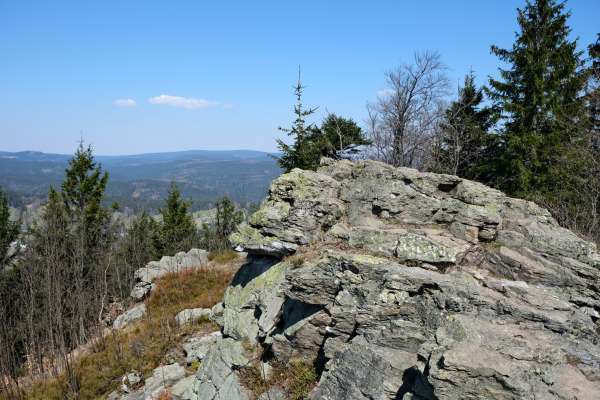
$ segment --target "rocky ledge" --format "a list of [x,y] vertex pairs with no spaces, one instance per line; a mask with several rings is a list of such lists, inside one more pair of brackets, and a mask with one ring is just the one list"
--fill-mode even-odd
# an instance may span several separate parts
[[512,198],[486,186],[453,176],[424,173],[371,161],[350,162],[325,160],[317,172],[295,170],[273,181],[267,201],[232,238],[237,247],[249,253],[249,262],[240,269],[223,299],[222,337],[210,348],[186,399],[248,399],[260,395],[246,390],[236,375],[249,361],[243,350],[249,345],[260,349],[263,365],[300,358],[315,364],[319,379],[310,396],[315,399],[600,399],[600,258],[595,245],[558,226],[548,211],[530,202]]

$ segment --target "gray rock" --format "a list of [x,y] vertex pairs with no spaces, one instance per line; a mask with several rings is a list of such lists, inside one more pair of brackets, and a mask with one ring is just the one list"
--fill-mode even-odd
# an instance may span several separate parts
[[158,395],[168,387],[185,377],[185,368],[176,363],[156,368],[150,378],[146,379],[144,390],[145,395],[154,397]]
[[163,256],[160,261],[151,261],[146,266],[135,271],[134,275],[136,283],[130,295],[133,298],[139,301],[146,297],[154,287],[152,283],[154,280],[169,273],[178,272],[188,269],[193,269],[205,267],[208,263],[208,252],[200,249],[192,249],[186,253],[180,252],[173,256]]
[[255,344],[259,336],[264,336],[268,330],[274,326],[274,319],[278,314],[284,299],[278,289],[284,280],[287,265],[283,263],[276,263],[276,260],[265,258],[252,258],[238,270],[230,286],[226,290],[223,300],[223,331],[224,335],[237,339],[245,339]]
[[[223,329],[228,345],[219,354],[231,353],[242,340],[265,349],[279,363],[297,357],[324,367],[312,399],[400,399],[441,400],[460,399],[598,399],[600,390],[600,257],[595,245],[559,226],[548,211],[528,201],[511,198],[501,192],[454,176],[425,173],[371,161],[325,161],[317,172],[295,170],[275,180],[261,209],[231,239],[251,256],[249,262],[239,270],[223,300]],[[217,367],[212,366],[198,375],[200,387],[209,399],[220,398],[223,385],[242,394],[233,367]],[[215,384],[207,371],[218,371]],[[234,381],[225,385],[223,375]]]
[[192,375],[182,379],[172,386],[170,390],[170,393],[173,400],[195,400],[199,397],[194,393],[193,389],[196,382],[196,376]]
[[159,367],[153,370],[152,376],[146,379],[144,386],[134,392],[126,394],[122,397],[122,400],[152,400],[157,398],[172,385],[182,380],[185,376],[185,368],[176,363]]
[[141,301],[148,296],[150,292],[154,289],[155,285],[151,283],[147,282],[137,282],[134,286],[130,294],[130,298],[131,297],[136,301]]
[[190,364],[195,361],[202,361],[205,357],[209,350],[212,345],[222,337],[221,331],[217,331],[207,335],[201,336],[193,336],[189,338],[184,342],[182,346],[185,352],[186,358],[186,362]]
[[288,395],[284,390],[279,387],[276,386],[271,388],[266,392],[258,396],[257,400],[284,400],[288,399]]
[[223,304],[224,303],[220,302],[218,303],[212,307],[210,316],[209,317],[211,321],[215,323],[221,327],[224,325],[223,315],[224,313],[224,309]]
[[118,393],[120,392],[114,391],[107,395],[106,400],[121,400],[122,398],[121,394]]
[[193,391],[198,400],[250,400],[250,394],[241,384],[235,370],[245,366],[249,364],[249,360],[244,356],[241,342],[229,338],[225,338],[217,341],[210,349],[206,357],[196,375],[196,382]]
[[175,317],[176,322],[181,326],[188,324],[193,324],[198,322],[202,320],[208,320],[211,315],[211,309],[196,308],[194,309],[185,309],[178,313]]
[[122,314],[117,317],[113,323],[113,328],[118,329],[122,329],[128,325],[134,322],[143,318],[146,314],[146,305],[143,303],[141,303],[128,310]]
[[386,398],[383,383],[389,366],[382,357],[365,347],[356,345],[347,347],[336,355],[336,357],[329,366],[329,370],[324,375],[313,397],[324,399],[365,399],[382,400]]
[[121,390],[126,393],[130,393],[140,386],[143,380],[143,377],[140,372],[136,371],[132,371],[123,376],[121,383]]

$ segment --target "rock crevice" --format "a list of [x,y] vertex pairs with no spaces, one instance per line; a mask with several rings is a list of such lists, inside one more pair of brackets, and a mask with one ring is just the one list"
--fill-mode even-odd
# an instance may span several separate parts
[[[268,197],[256,214],[231,239],[237,246],[250,254],[248,263],[241,268],[223,300],[223,335],[206,356],[243,342],[262,348],[270,359],[284,361],[299,357],[315,363],[321,376],[310,397],[322,399],[600,399],[600,257],[594,244],[559,226],[548,211],[529,201],[511,198],[494,189],[453,176],[424,173],[371,161],[324,161],[317,172],[295,170],[274,181]],[[230,379],[224,390],[240,399],[249,396],[237,379]],[[198,386],[221,376],[222,364],[217,371],[204,370],[198,374]],[[195,391],[199,399],[224,398],[215,384],[212,391]]]

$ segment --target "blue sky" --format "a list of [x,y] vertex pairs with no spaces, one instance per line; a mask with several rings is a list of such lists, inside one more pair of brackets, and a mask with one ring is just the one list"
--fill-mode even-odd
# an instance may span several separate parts
[[[365,105],[383,88],[384,72],[411,58],[414,51],[433,49],[440,52],[455,86],[472,67],[481,83],[500,65],[488,50],[491,43],[509,48],[514,38],[516,9],[525,0],[315,1],[59,1],[0,0],[0,151],[38,150],[47,152],[72,153],[80,137],[93,144],[98,154],[123,154],[194,149],[253,149],[273,151],[279,126],[290,124],[293,99],[292,86],[301,63],[307,104],[320,107],[316,122],[327,110],[362,122],[366,116]],[[569,22],[582,47],[593,41],[600,28],[600,0],[570,0],[567,5],[573,14]]]

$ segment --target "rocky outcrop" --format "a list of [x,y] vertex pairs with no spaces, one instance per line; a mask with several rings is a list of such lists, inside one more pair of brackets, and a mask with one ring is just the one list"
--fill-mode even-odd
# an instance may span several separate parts
[[146,306],[144,303],[140,303],[120,315],[114,320],[113,325],[113,329],[122,329],[128,325],[134,322],[143,318],[146,314]]
[[194,399],[249,398],[236,374],[249,360],[242,351],[242,342],[263,349],[263,362],[284,361],[299,357],[314,363],[320,378],[310,397],[319,399],[600,399],[600,258],[595,245],[560,227],[547,211],[531,202],[512,198],[483,185],[452,176],[424,173],[371,161],[325,161],[317,172],[294,170],[274,181],[264,204],[231,239],[239,249],[249,252],[249,262],[240,269],[223,299],[223,336],[209,350],[196,378]]
[[235,371],[249,364],[249,361],[244,354],[244,350],[241,342],[230,338],[226,338],[218,341],[213,345],[197,373],[197,379],[193,391],[195,400],[250,400],[250,393],[241,384],[238,376]]
[[186,361],[189,365],[196,361],[202,361],[206,356],[210,347],[222,337],[221,331],[217,331],[207,335],[192,336],[185,340],[182,346],[185,353]]
[[146,266],[135,271],[135,279],[136,283],[131,292],[130,297],[137,301],[143,300],[153,290],[154,286],[153,281],[156,279],[169,273],[178,272],[188,269],[193,269],[205,267],[208,263],[208,254],[206,250],[196,249],[192,249],[186,253],[181,251],[173,256],[163,256],[160,261],[150,261]]

